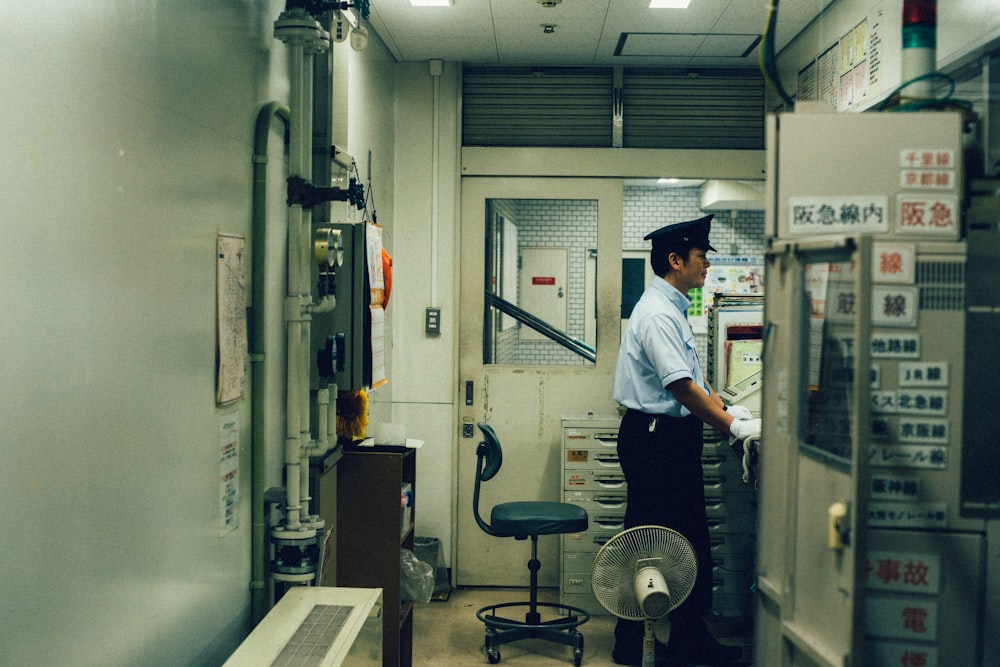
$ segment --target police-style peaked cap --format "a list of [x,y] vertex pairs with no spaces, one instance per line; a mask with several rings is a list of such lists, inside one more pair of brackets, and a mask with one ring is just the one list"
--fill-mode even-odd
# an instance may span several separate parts
[[647,234],[643,240],[651,240],[654,248],[660,245],[683,246],[696,247],[716,251],[709,241],[710,228],[714,213],[698,219],[667,225]]

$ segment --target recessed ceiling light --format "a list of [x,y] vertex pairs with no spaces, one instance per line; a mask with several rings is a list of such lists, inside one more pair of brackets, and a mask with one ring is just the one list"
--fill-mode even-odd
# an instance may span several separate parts
[[651,0],[648,8],[686,9],[690,3],[690,0]]
[[411,5],[415,7],[444,7],[453,5],[452,0],[409,0]]

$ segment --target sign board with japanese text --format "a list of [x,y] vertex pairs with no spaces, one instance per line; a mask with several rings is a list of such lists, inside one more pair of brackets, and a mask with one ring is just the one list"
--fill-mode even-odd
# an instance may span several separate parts
[[976,618],[984,597],[973,580],[984,564],[983,536],[942,532],[907,531],[872,529],[866,554],[864,576],[867,595],[878,601],[873,607],[865,606],[869,617],[865,624],[869,634],[867,665],[877,666],[910,667],[918,665],[987,665],[976,657],[981,649]]
[[963,192],[962,143],[963,118],[957,113],[927,114],[782,114],[774,148],[775,158],[776,219],[767,223],[768,233],[788,240],[804,237],[863,233],[875,235],[878,242],[907,241],[957,239],[961,231],[960,198]]
[[873,268],[872,279],[874,283],[890,283],[913,284],[915,280],[915,266],[916,248],[911,244],[875,243],[873,257]]
[[869,551],[865,562],[866,587],[870,589],[919,594],[936,594],[940,591],[941,565],[940,555],[933,553],[915,553],[888,551]]
[[930,528],[942,528],[946,526],[948,517],[948,509],[946,503],[891,502],[873,501],[868,504],[868,525],[872,527],[899,529]]
[[940,447],[916,445],[877,444],[870,446],[868,464],[873,467],[943,469],[947,468],[947,449]]
[[898,196],[897,201],[896,230],[901,234],[917,234],[948,237],[957,239],[960,226],[960,217],[959,198],[954,195],[928,196],[921,194],[904,193]]
[[865,606],[866,630],[871,636],[900,639],[912,639],[917,638],[931,642],[937,638],[938,626],[938,604],[932,599],[898,598],[892,597],[868,596]]
[[857,195],[831,197],[789,197],[789,231],[793,234],[807,234],[816,235],[844,233],[876,233],[889,231],[889,211],[888,198],[882,195],[861,196]]
[[[781,636],[785,646],[771,653],[755,650],[755,664],[933,667],[955,664],[982,665],[983,625],[986,587],[985,564],[996,550],[987,551],[981,525],[960,511],[961,470],[968,439],[980,437],[967,429],[962,417],[969,404],[962,394],[969,375],[993,370],[966,366],[968,258],[973,246],[960,241],[969,224],[964,182],[963,121],[959,114],[832,114],[782,114],[769,125],[768,191],[773,193],[765,224],[769,242],[768,267],[790,275],[812,268],[809,281],[800,286],[776,272],[768,274],[766,320],[774,330],[765,350],[763,414],[794,415],[796,408],[782,399],[796,396],[797,364],[811,372],[825,356],[866,356],[865,407],[860,433],[850,418],[847,389],[838,396],[821,396],[830,373],[812,373],[804,395],[810,414],[828,407],[829,428],[844,444],[840,451],[861,450],[863,454],[852,472],[860,478],[864,497],[858,511],[856,574],[864,590],[852,592],[861,599],[862,650],[849,654],[828,651],[833,616],[802,619],[796,609],[807,602],[797,583],[819,598],[832,575],[816,544],[797,538],[785,552],[772,558],[770,544],[757,547],[764,584],[776,583],[765,604],[758,605],[762,638]],[[834,474],[817,475],[778,442],[783,435],[796,432],[793,416],[783,432],[764,422],[764,441],[772,443],[773,475],[761,474],[761,510],[773,513],[775,501],[813,509],[815,496],[841,481]],[[812,249],[824,243],[849,245],[858,234],[873,242],[869,262],[818,266]],[[784,386],[768,377],[768,359],[779,358],[791,381]],[[782,329],[802,341],[807,350],[789,352],[781,346]],[[836,379],[857,392],[860,384],[843,372]],[[797,309],[809,308],[815,321],[798,322]],[[769,606],[791,612],[776,625]],[[869,286],[861,288],[855,274],[870,270]],[[791,652],[821,647],[804,659],[789,656]],[[861,319],[868,325],[863,335],[850,328]],[[759,528],[769,543],[783,538]],[[770,259],[784,248],[790,248],[780,260]]]
[[870,490],[869,497],[878,500],[916,500],[920,498],[921,490],[921,479],[914,477],[901,476],[889,471],[879,470],[872,470],[870,478]]

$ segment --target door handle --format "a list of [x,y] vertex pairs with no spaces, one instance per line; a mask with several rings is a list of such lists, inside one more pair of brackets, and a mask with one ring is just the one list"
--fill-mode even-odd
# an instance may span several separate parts
[[848,503],[838,501],[832,504],[828,510],[828,547],[832,550],[841,550],[850,545],[850,530],[848,514]]

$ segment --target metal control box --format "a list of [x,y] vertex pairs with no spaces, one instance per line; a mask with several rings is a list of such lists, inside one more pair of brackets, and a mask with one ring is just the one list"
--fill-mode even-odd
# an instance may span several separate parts
[[[368,288],[366,257],[366,225],[362,223],[335,223],[324,225],[340,233],[343,249],[342,264],[336,268],[333,276],[336,305],[331,311],[313,314],[311,326],[311,346],[315,361],[317,355],[328,355],[334,371],[333,376],[321,376],[320,363],[311,363],[311,386],[313,390],[335,382],[339,390],[354,390],[371,385],[372,369],[370,296]],[[313,272],[317,285],[319,280],[317,267],[313,266]]]

